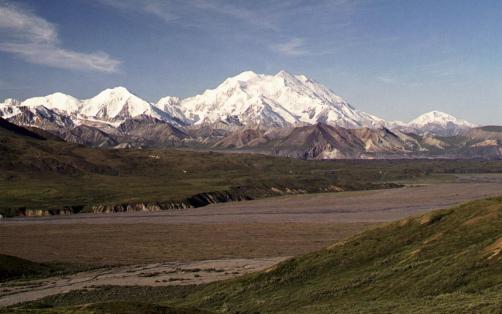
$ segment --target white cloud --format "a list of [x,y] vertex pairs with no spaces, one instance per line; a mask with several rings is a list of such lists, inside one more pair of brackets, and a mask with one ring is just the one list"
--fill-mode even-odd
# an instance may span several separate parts
[[402,71],[387,72],[376,76],[376,80],[382,83],[405,87],[410,87],[429,86],[441,84],[451,84],[457,82],[456,78],[460,76],[468,76],[469,71],[470,72],[474,70],[466,64],[464,59],[456,56],[442,59],[416,65],[411,65],[407,68],[402,69]]
[[293,38],[288,41],[283,43],[276,44],[270,45],[271,49],[281,54],[289,56],[297,56],[304,55],[309,53],[303,46],[305,41],[301,38]]
[[59,41],[57,28],[53,24],[42,18],[37,16],[28,10],[5,2],[0,2],[0,51],[13,54],[29,62],[58,68],[107,72],[116,72],[121,62],[102,52],[84,53],[63,48]]

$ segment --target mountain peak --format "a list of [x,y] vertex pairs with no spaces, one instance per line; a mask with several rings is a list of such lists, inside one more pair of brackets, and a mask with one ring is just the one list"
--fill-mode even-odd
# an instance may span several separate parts
[[117,94],[129,95],[133,95],[132,94],[126,87],[121,86],[117,86],[115,87],[106,89],[103,91],[102,92]]
[[450,114],[435,110],[423,114],[418,117],[410,122],[409,125],[416,126],[424,126],[430,124],[438,124],[443,126],[447,126],[448,124],[466,127],[472,127],[476,125],[461,119],[458,119]]
[[433,117],[446,117],[451,119],[455,119],[456,118],[447,113],[441,111],[435,110],[422,114],[422,116]]
[[[84,116],[113,121],[114,120],[122,120],[129,117],[133,117],[152,112],[152,106],[147,102],[133,94],[126,88],[121,86],[105,89],[93,98],[84,101],[85,105],[81,112]],[[157,118],[156,114],[152,115]]]
[[303,76],[297,77],[283,70],[274,75],[258,74],[251,71],[246,71],[228,79],[214,89],[210,89],[199,95],[184,99],[179,107],[186,117],[195,124],[212,123],[237,119],[242,125],[261,125],[267,127],[279,127],[299,125],[306,123],[311,124],[319,122],[348,127],[374,126],[380,119],[354,109],[344,100],[326,87]]
[[281,77],[284,76],[294,76],[291,74],[285,70],[280,70],[275,76]]
[[430,133],[445,136],[457,135],[460,131],[471,128],[476,127],[476,125],[467,121],[455,117],[450,114],[435,110],[423,114],[408,123],[404,125],[396,126],[398,128],[408,129],[412,132],[420,134],[423,133]]
[[297,81],[298,79],[299,78],[295,76],[288,72],[284,70],[280,70],[275,76],[275,77],[285,79],[283,80],[293,81]]
[[72,97],[73,99],[73,96],[68,95],[61,92],[55,92],[46,96],[47,97]]
[[69,114],[77,112],[81,107],[81,102],[76,98],[70,95],[65,94],[60,92],[57,92],[41,97],[35,97],[27,99],[20,104],[20,106],[34,108],[42,106],[48,109],[69,113]]
[[258,74],[250,70],[246,71],[244,71],[234,76],[229,79],[240,81],[247,81],[251,79],[255,78],[259,76]]

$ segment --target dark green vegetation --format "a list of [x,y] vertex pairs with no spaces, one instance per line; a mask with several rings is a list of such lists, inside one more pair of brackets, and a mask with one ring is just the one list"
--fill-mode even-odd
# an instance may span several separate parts
[[[438,173],[502,172],[502,162],[437,160],[433,161],[309,161],[249,154],[228,154],[171,150],[153,150],[129,149],[113,150],[89,148],[52,139],[41,139],[39,135],[13,125],[3,120],[0,126],[0,214],[10,216],[22,214],[42,215],[51,213],[89,211],[115,211],[127,209],[127,205],[141,209],[141,205],[157,209],[205,205],[209,202],[250,199],[282,194],[326,191],[342,189],[349,190],[394,187],[389,182],[396,180],[407,179]],[[105,204],[99,208],[93,206]]]
[[140,313],[147,314],[200,314],[209,313],[211,312],[196,309],[184,308],[175,308],[166,306],[162,306],[153,304],[138,303],[124,302],[114,302],[108,303],[94,304],[83,308],[83,310],[94,314],[105,313],[111,313],[134,314]]
[[77,308],[82,304],[98,302],[126,301],[135,302],[138,295],[145,302],[170,306],[198,308],[216,312],[245,313],[346,313],[389,312],[412,313],[456,313],[461,312],[494,313],[499,312],[502,306],[502,197],[471,202],[457,207],[432,212],[416,218],[411,218],[367,231],[346,241],[317,252],[288,260],[267,271],[224,282],[219,282],[200,287],[169,288],[121,287],[103,287],[96,290],[82,291],[47,298],[27,307],[42,307],[56,311],[63,308]]
[[[32,302],[20,307],[12,307],[2,310],[0,308],[0,313],[9,313],[18,311],[22,313],[128,313],[171,313],[175,314],[204,313],[210,313],[206,311],[192,308],[167,306],[158,304],[168,296],[178,299],[186,297],[196,286],[177,286],[155,287],[122,287],[106,286],[95,289],[90,289],[85,292],[81,291],[73,291],[60,296],[55,296],[45,299],[40,302]],[[80,304],[76,306],[73,304]]]
[[21,279],[28,279],[41,278],[50,276],[61,275],[92,269],[94,267],[76,264],[50,263],[38,263],[25,259],[13,256],[2,254],[0,254],[0,282],[8,280]]
[[37,263],[24,259],[12,256],[0,254],[0,281],[10,279],[40,275],[49,274],[52,268],[44,264]]
[[84,305],[76,307],[63,307],[55,309],[49,308],[27,308],[23,309],[23,313],[61,313],[84,314],[139,314],[137,313],[146,314],[208,314],[212,312],[202,310],[187,308],[177,308],[166,306],[137,302],[111,302],[105,303]]

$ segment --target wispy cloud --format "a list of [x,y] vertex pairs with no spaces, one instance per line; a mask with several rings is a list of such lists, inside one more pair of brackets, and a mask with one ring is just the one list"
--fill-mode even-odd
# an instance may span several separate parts
[[261,12],[261,13],[245,8],[241,6],[237,6],[233,4],[229,1],[220,1],[190,0],[186,2],[196,8],[210,11],[218,14],[236,19],[259,28],[273,30],[278,31],[278,26],[274,22],[272,18],[268,14]]
[[58,32],[55,25],[36,15],[26,8],[21,7],[4,1],[0,1],[0,51],[13,54],[29,62],[58,68],[107,72],[116,72],[121,62],[102,52],[85,53],[63,48],[58,38]]
[[129,0],[122,1],[107,0],[94,0],[103,5],[109,6],[127,12],[133,12],[147,14],[154,16],[168,23],[178,23],[190,26],[198,26],[203,29],[209,25],[202,23],[198,24],[192,19],[194,10],[200,13],[208,12],[216,16],[220,16],[237,20],[262,29],[277,30],[277,26],[270,17],[262,12],[259,13],[253,10],[240,6],[234,4],[230,1],[214,0],[210,1],[202,0]]
[[[238,23],[245,27],[239,28],[238,38],[248,38],[281,55],[293,57],[304,56],[317,56],[337,53],[341,50],[360,45],[366,44],[370,41],[376,43],[380,39],[370,38],[364,34],[354,34],[355,30],[351,16],[361,9],[371,6],[366,0],[323,0],[308,2],[300,0],[269,0],[264,3],[251,1],[205,0],[93,0],[100,5],[111,7],[129,15],[140,14],[153,16],[167,23],[183,27],[196,28],[209,32],[217,32],[221,36],[233,32],[235,28],[229,28],[229,23]],[[315,47],[306,45],[305,38],[309,38],[309,26],[303,24],[313,16],[321,17],[316,28],[323,28],[319,32],[330,34],[325,41],[315,43]],[[388,41],[389,37],[382,40]],[[336,41],[336,45],[331,44]]]
[[309,53],[309,51],[305,49],[304,44],[304,39],[302,38],[293,38],[285,42],[277,44],[273,44],[269,47],[274,51],[287,56],[299,56],[304,55]]
[[441,59],[429,62],[411,66],[403,72],[388,72],[376,76],[376,80],[382,83],[404,87],[414,87],[450,83],[456,82],[458,77],[464,75],[472,70],[472,69],[463,58],[454,56],[445,59]]
[[148,14],[156,17],[166,22],[172,22],[177,20],[180,18],[179,13],[173,7],[173,1],[143,0],[126,0],[122,1],[110,0],[94,0],[99,4],[117,9],[124,12],[130,12]]

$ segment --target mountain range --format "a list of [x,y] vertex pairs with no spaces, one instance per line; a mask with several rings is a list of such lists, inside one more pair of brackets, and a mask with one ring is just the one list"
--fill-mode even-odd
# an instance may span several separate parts
[[123,87],[108,89],[89,99],[81,100],[69,95],[58,93],[24,100],[6,99],[0,106],[0,117],[22,126],[47,131],[67,141],[91,146],[121,148],[134,147],[185,147],[205,149],[239,150],[310,159],[363,158],[469,157],[498,158],[502,155],[501,140],[498,131],[488,131],[473,124],[438,111],[426,113],[407,123],[386,120],[356,109],[345,100],[323,85],[303,75],[292,75],[285,71],[272,75],[257,74],[251,71],[245,71],[224,81],[214,89],[205,90],[202,94],[182,99],[170,96],[161,98],[157,103],[151,103],[140,98]]

